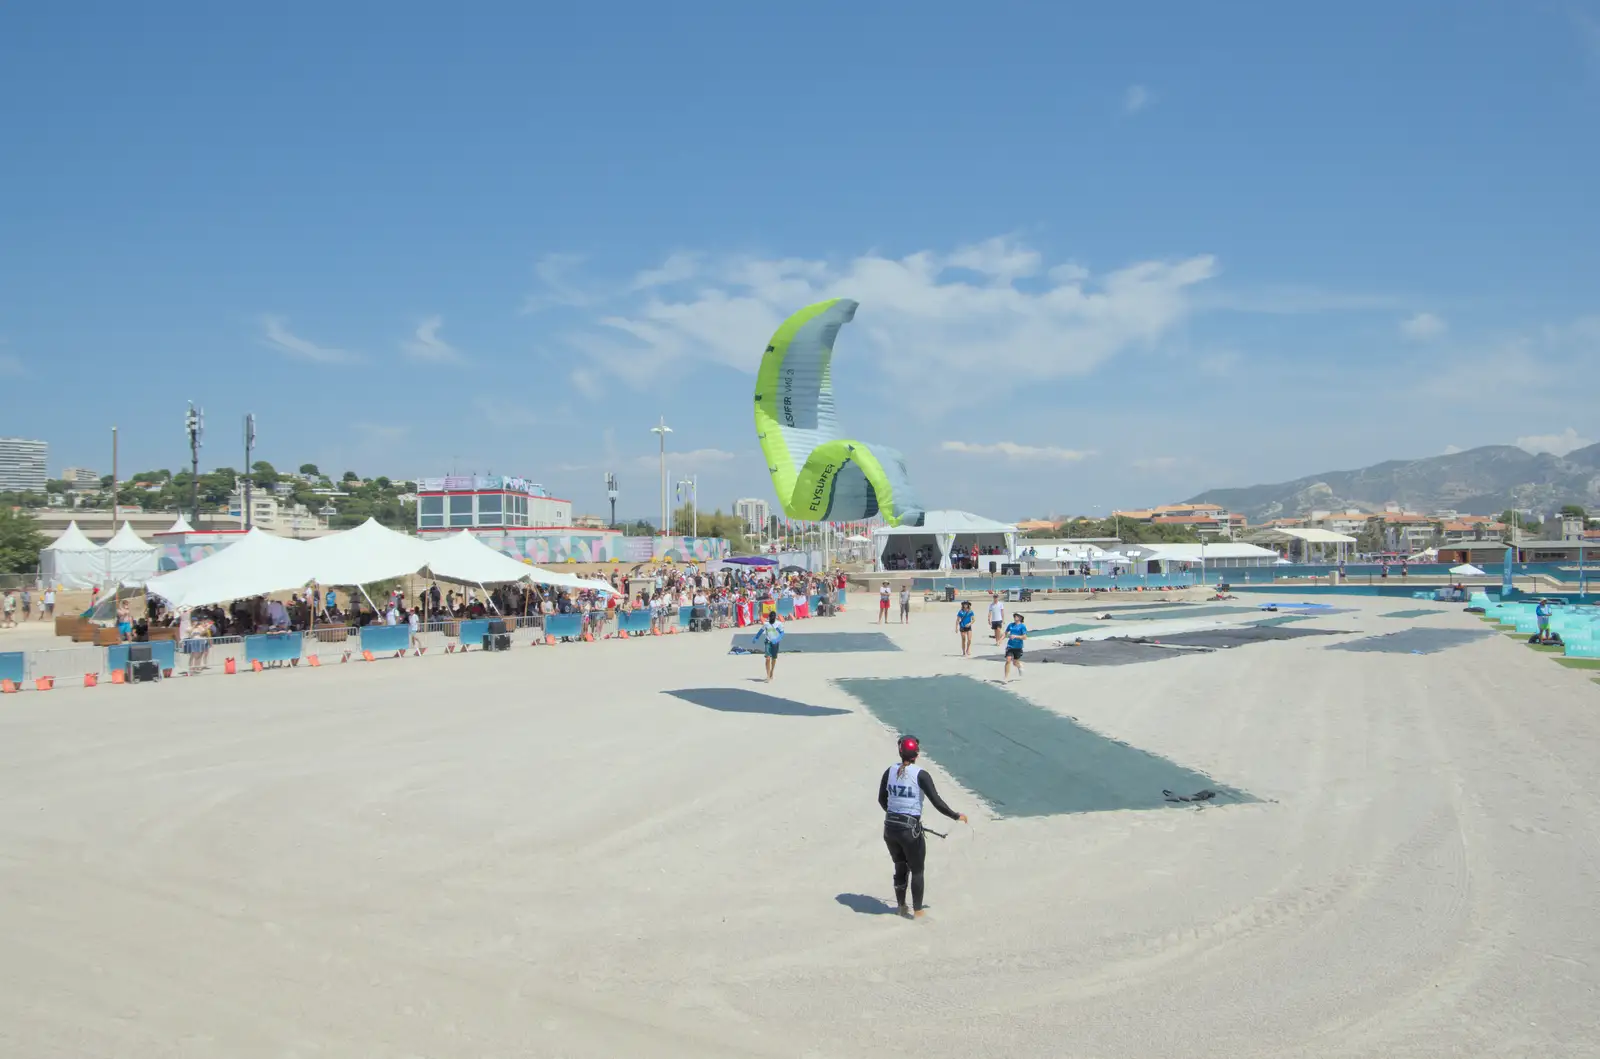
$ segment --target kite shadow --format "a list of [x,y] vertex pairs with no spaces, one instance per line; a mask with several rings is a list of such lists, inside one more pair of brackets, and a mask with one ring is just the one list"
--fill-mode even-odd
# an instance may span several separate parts
[[875,896],[842,892],[835,897],[836,902],[859,914],[868,915],[898,915],[897,907]]
[[843,709],[813,705],[794,700],[738,688],[696,688],[669,690],[666,694],[697,705],[722,712],[766,714],[770,715],[812,717],[846,715],[852,711]]

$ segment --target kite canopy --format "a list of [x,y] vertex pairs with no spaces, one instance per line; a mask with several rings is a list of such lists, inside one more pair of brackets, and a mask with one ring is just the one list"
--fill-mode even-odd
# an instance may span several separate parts
[[919,525],[924,511],[911,489],[903,457],[897,450],[840,437],[834,406],[831,376],[832,349],[840,328],[852,319],[859,303],[848,299],[833,299],[806,307],[787,319],[775,333],[762,358],[754,398],[756,429],[784,515],[806,521],[847,521],[882,516],[889,525]]

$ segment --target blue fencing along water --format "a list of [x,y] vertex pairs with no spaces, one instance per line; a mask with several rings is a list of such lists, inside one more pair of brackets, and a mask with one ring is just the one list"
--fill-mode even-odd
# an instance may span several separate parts
[[243,639],[246,662],[281,663],[299,660],[304,637],[299,631],[291,633],[271,633],[248,636]]
[[[171,641],[155,641],[138,646],[148,646],[151,650],[151,658],[158,663],[159,668],[165,673],[174,669],[177,643]],[[113,645],[107,648],[106,667],[107,671],[127,670],[130,644]]]
[[5,652],[0,654],[0,679],[9,680],[20,686],[24,678],[25,668],[25,652]]

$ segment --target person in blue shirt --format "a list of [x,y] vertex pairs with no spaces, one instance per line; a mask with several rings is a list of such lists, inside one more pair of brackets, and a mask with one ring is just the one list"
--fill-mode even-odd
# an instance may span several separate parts
[[1547,643],[1550,638],[1549,626],[1553,608],[1549,599],[1540,599],[1535,610],[1538,626],[1538,640]]
[[776,612],[772,611],[767,614],[767,623],[760,626],[755,637],[755,642],[765,644],[766,683],[772,681],[782,639],[785,633],[784,627]]
[[1014,614],[1012,621],[1005,629],[1006,641],[1004,679],[1009,679],[1011,669],[1014,663],[1019,678],[1023,671],[1022,664],[1023,650],[1028,631],[1022,613]]
[[956,615],[956,626],[959,633],[962,656],[970,656],[971,651],[972,631],[975,614],[969,601],[963,601]]

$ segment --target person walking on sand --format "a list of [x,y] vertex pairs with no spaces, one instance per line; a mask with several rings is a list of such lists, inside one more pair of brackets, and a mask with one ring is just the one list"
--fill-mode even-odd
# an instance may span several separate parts
[[[920,750],[920,741],[913,735],[904,735],[898,742],[899,762],[888,767],[880,778],[878,801],[885,814],[884,839],[894,865],[893,885],[899,914],[906,918],[921,917],[924,912],[924,874],[926,843],[922,823],[924,799],[931,801],[936,809],[949,818],[966,823],[967,816],[950,808],[939,795],[929,774],[916,763]],[[907,907],[908,882],[912,906]]]
[[991,592],[991,602],[988,608],[988,618],[991,628],[992,635],[996,646],[1000,646],[1002,630],[1004,623],[1004,607],[996,593]]
[[1003,679],[1008,679],[1014,662],[1019,679],[1023,671],[1022,662],[1024,645],[1028,631],[1022,614],[1017,613],[1005,631],[1006,638],[1005,663]]
[[890,584],[886,581],[880,586],[879,613],[879,624],[886,624],[889,614],[891,591]]
[[959,635],[962,656],[971,656],[972,630],[975,617],[975,613],[972,609],[970,601],[963,601],[956,615],[956,625]]
[[910,600],[909,584],[903,584],[899,594],[899,604],[900,624],[909,624]]
[[760,626],[754,640],[765,645],[765,660],[766,682],[772,682],[781,642],[785,632],[783,624],[777,613],[773,611],[768,614],[766,624]]

